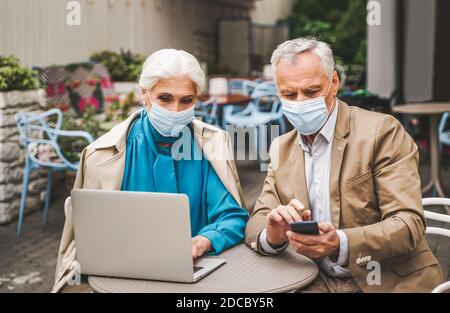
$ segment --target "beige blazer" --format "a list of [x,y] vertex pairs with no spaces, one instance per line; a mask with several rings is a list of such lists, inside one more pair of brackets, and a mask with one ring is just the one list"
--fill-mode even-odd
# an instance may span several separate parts
[[[120,190],[124,171],[126,154],[126,140],[130,126],[134,119],[138,117],[141,109],[130,116],[126,121],[122,122],[84,149],[81,155],[80,163],[73,189],[93,189]],[[194,131],[194,137],[219,177],[229,192],[241,206],[245,207],[242,191],[232,152],[229,135],[224,131],[195,119],[192,123]],[[55,283],[51,292],[58,292],[76,272],[76,244],[74,238],[71,201],[69,196],[65,202],[65,212],[66,218],[60,245],[55,276]]]
[[[442,272],[424,237],[425,221],[421,200],[421,186],[418,171],[418,150],[416,145],[398,121],[392,116],[363,110],[340,102],[332,149],[329,189],[330,202],[334,226],[344,231],[348,237],[349,249],[349,269],[360,288],[366,292],[429,292],[443,280]],[[263,189],[246,228],[246,244],[263,254],[259,242],[259,236],[266,224],[266,215],[280,204],[286,205],[294,198],[298,199],[309,209],[309,202],[304,168],[304,153],[299,145],[297,132],[293,131],[278,138],[273,142],[270,153],[271,161]],[[366,281],[371,270],[366,267],[370,261],[376,261],[380,263],[381,277],[381,285],[372,285]]]

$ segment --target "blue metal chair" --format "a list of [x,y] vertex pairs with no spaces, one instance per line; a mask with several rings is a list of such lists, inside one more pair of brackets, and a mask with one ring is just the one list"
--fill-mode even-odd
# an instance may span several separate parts
[[448,121],[450,117],[450,113],[444,113],[442,117],[441,118],[438,130],[439,136],[439,146],[441,153],[442,151],[443,145],[450,146],[450,129],[446,129],[446,126]]
[[254,88],[258,85],[259,81],[250,81],[250,80],[234,78],[235,79],[229,79],[228,82],[228,94],[240,94],[248,96],[249,95],[253,92]]
[[218,108],[216,99],[215,97],[211,97],[211,98],[205,101],[198,101],[195,105],[195,116],[199,118],[204,122],[213,125],[218,126],[218,117],[217,112]]
[[[79,138],[84,138],[90,143],[94,141],[93,137],[89,133],[82,131],[71,131],[61,130],[63,118],[62,112],[58,109],[53,109],[39,114],[28,112],[20,112],[15,115],[16,122],[19,129],[20,135],[25,151],[25,166],[23,174],[23,182],[21,199],[17,229],[17,235],[19,236],[21,232],[23,222],[26,200],[28,189],[29,177],[32,171],[38,169],[48,169],[48,176],[43,219],[45,225],[47,222],[48,209],[51,195],[52,181],[52,175],[54,171],[67,171],[65,170],[77,171],[79,163],[71,162],[65,158],[61,151],[57,141],[60,136]],[[51,146],[60,161],[58,162],[51,162],[38,159],[31,151],[32,146],[36,147],[41,144],[45,144]],[[52,128],[47,122],[47,119],[52,115],[56,115],[56,122]]]
[[279,99],[275,83],[271,81],[269,82],[264,82],[260,83],[256,86],[251,94],[251,101],[243,111],[235,112],[232,106],[228,106],[224,108],[224,126],[231,125],[242,127],[256,127],[274,122],[278,123],[280,127],[280,133],[283,134],[287,130],[281,109],[281,103]]
[[[261,127],[275,123],[279,125],[279,134],[286,133],[286,127],[285,122],[281,108],[281,104],[275,84],[272,82],[262,82],[256,86],[251,94],[251,101],[244,110],[237,112],[233,110],[233,106],[228,106],[224,108],[223,115],[223,127],[225,130],[227,125],[232,125],[239,128],[246,128],[253,132],[248,134],[253,141],[253,145],[259,152],[256,157],[261,157],[268,145],[269,133],[267,128]],[[267,170],[267,165],[260,159],[261,170]],[[270,133],[271,141],[276,134]]]

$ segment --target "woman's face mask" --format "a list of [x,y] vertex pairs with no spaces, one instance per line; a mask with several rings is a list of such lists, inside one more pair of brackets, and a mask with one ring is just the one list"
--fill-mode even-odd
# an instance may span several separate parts
[[187,109],[182,111],[170,111],[164,108],[157,103],[149,99],[151,107],[148,113],[149,119],[155,129],[162,135],[166,137],[177,137],[184,127],[185,127],[195,119],[194,109],[194,105]]
[[332,79],[325,95],[320,97],[304,101],[296,101],[284,99],[280,96],[280,100],[282,104],[282,112],[299,133],[306,136],[311,135],[319,131],[325,123],[328,117],[329,113],[326,105],[325,98],[328,94],[332,85]]

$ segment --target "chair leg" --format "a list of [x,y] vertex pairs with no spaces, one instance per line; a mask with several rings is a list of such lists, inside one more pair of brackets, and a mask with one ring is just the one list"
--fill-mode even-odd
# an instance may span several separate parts
[[52,181],[53,174],[53,170],[50,168],[48,169],[47,186],[45,201],[45,204],[43,216],[43,223],[46,224],[47,224],[48,218],[48,209],[51,197]]
[[19,213],[17,228],[17,236],[20,236],[24,217],[25,208],[28,189],[29,177],[31,170],[31,169],[27,164],[24,169],[23,178],[22,192]]

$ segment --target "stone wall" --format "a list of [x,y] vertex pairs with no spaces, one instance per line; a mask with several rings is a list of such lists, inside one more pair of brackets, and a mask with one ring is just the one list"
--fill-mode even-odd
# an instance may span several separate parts
[[[22,91],[0,92],[0,224],[4,224],[13,221],[17,216],[19,210],[22,186],[23,170],[25,163],[24,150],[19,137],[19,132],[14,117],[17,112],[22,111],[40,112],[46,108],[45,92],[42,89],[34,91]],[[43,208],[43,201],[47,181],[45,171],[35,171],[31,174],[25,212],[28,213],[34,210]]]

